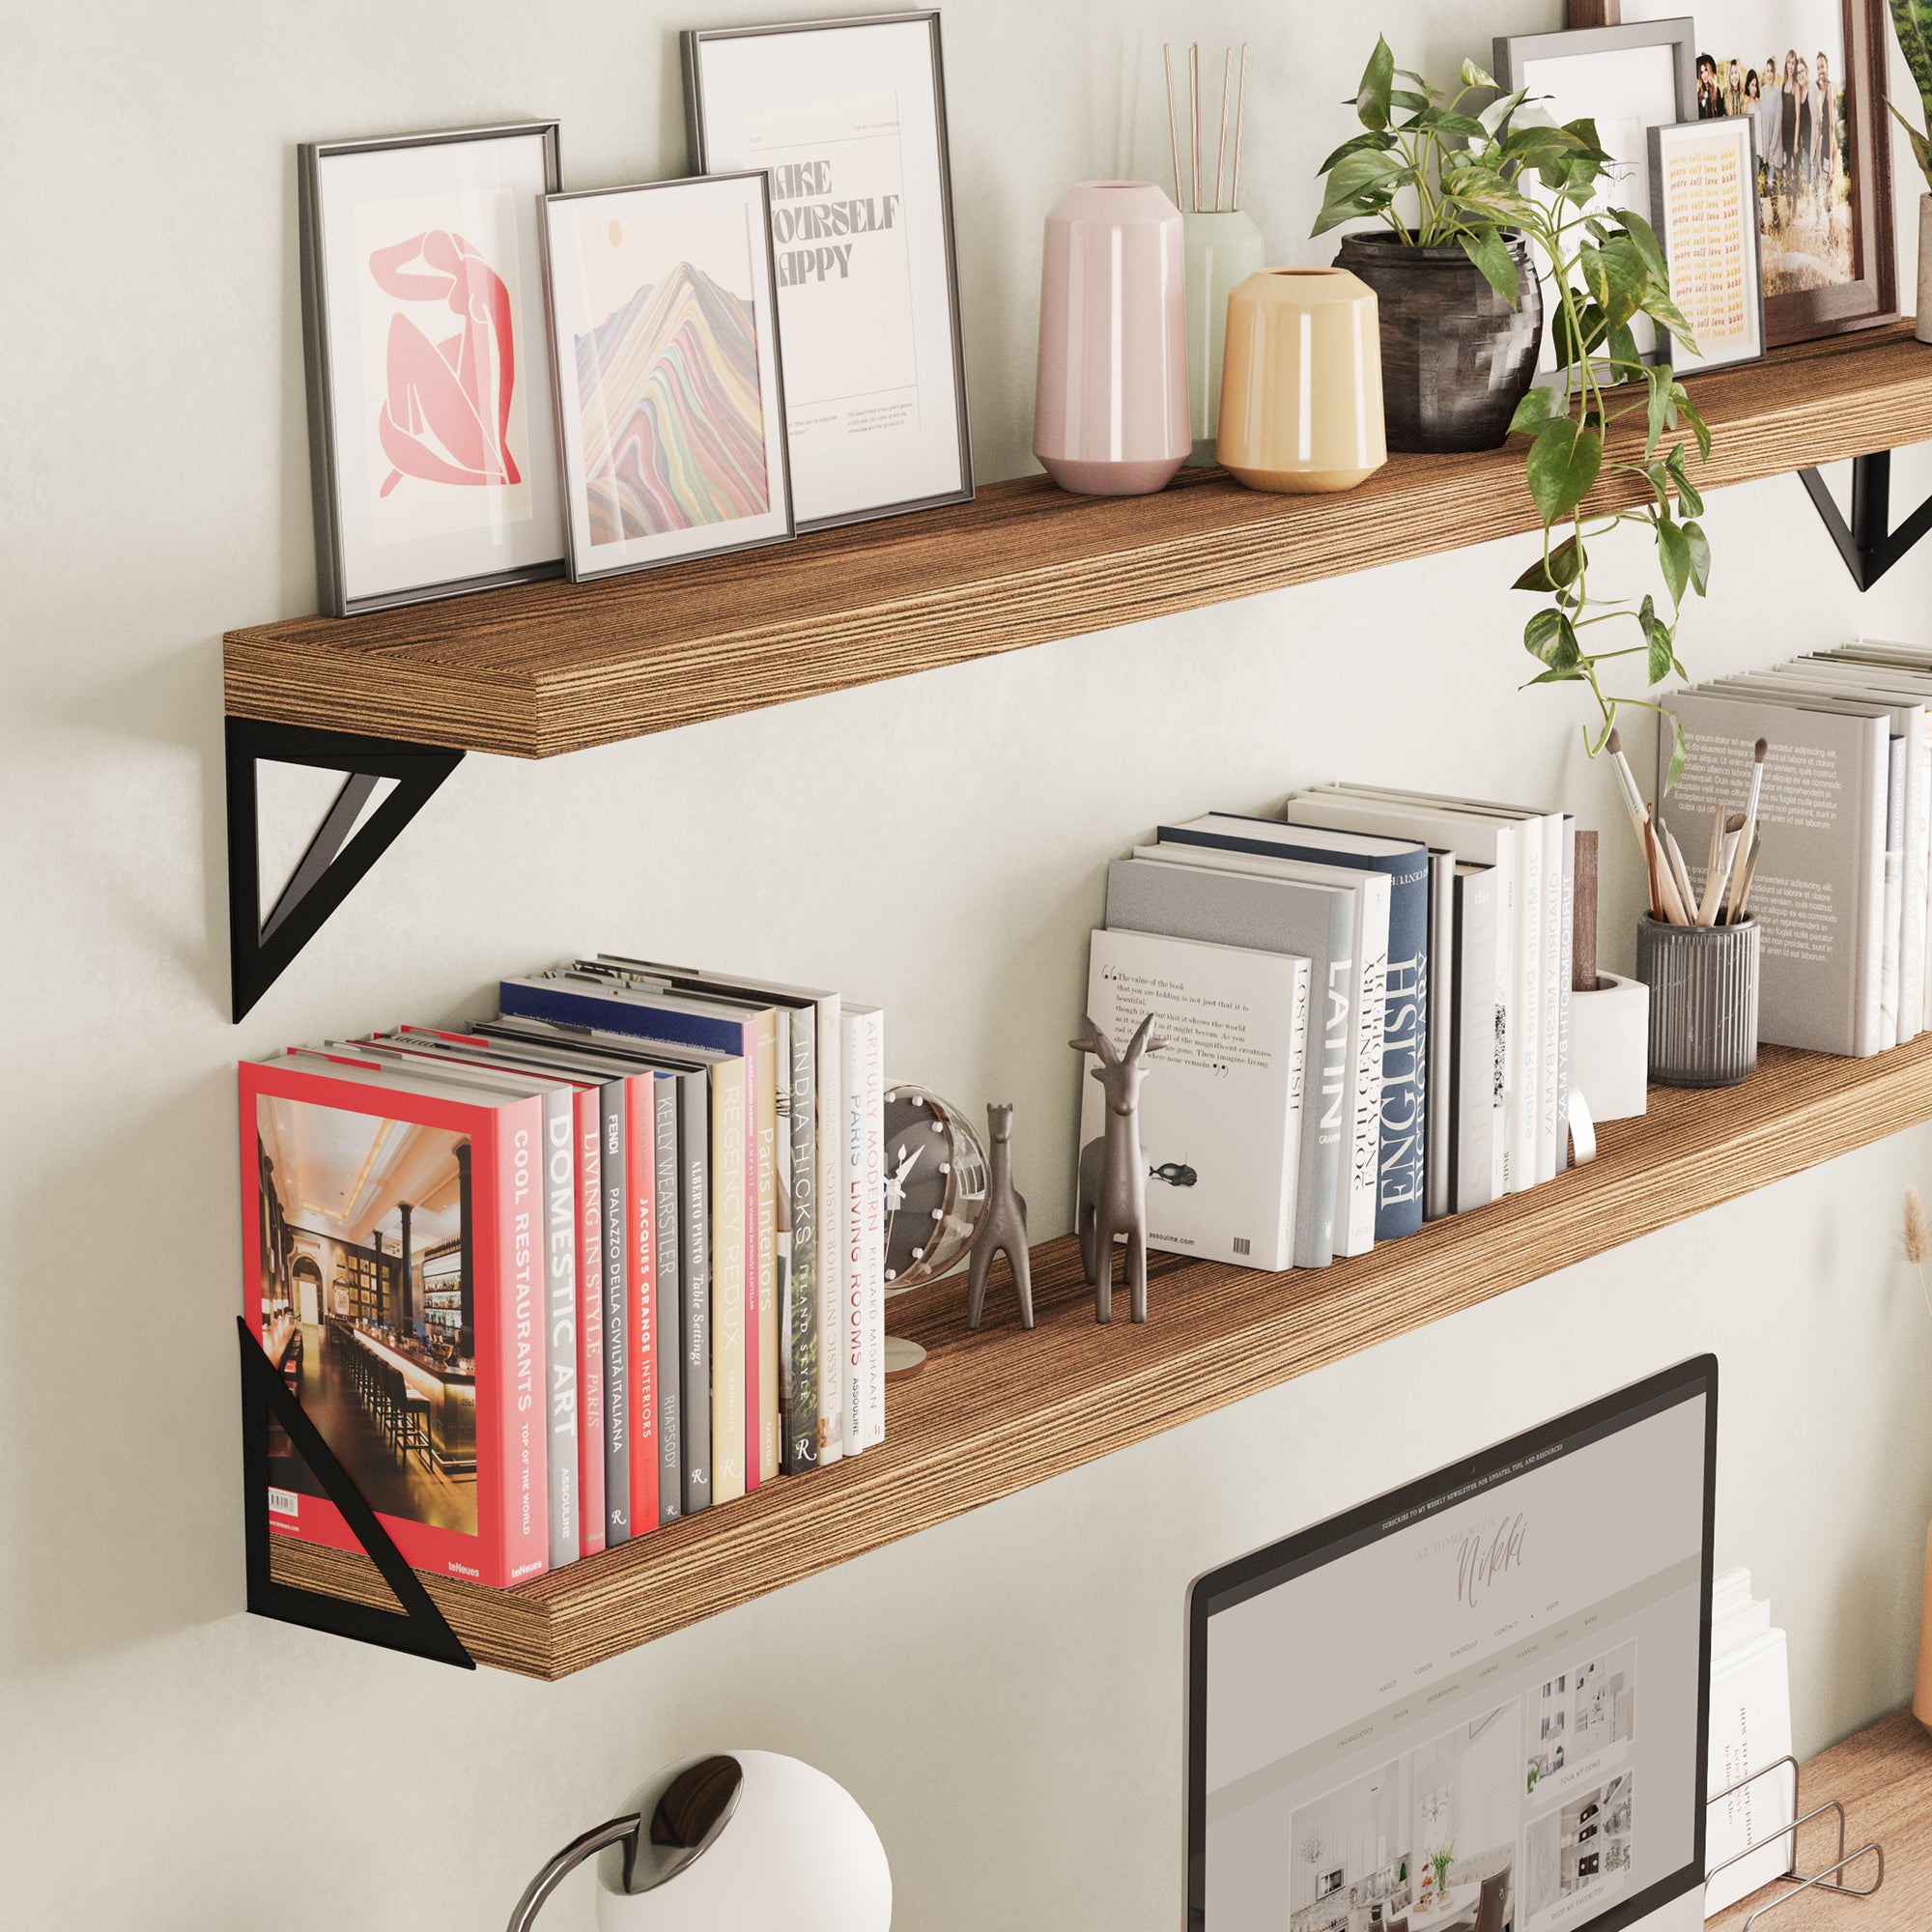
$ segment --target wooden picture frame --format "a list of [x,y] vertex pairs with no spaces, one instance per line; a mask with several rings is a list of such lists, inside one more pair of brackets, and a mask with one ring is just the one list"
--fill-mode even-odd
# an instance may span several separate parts
[[[1896,256],[1890,147],[1886,107],[1890,29],[1886,0],[1814,0],[1824,19],[1836,5],[1843,55],[1842,91],[1849,197],[1851,271],[1846,278],[1805,288],[1780,287],[1772,230],[1766,230],[1764,257],[1766,340],[1769,348],[1833,336],[1889,323],[1897,316]],[[1571,25],[1655,20],[1684,13],[1688,0],[1568,0]],[[1700,35],[1711,31],[1708,11],[1698,15]],[[1720,58],[1745,49],[1716,49]],[[1713,51],[1700,38],[1699,51]]]

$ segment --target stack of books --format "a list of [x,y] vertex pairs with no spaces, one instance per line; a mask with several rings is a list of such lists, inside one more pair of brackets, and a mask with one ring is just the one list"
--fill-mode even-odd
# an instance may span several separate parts
[[[1789,1671],[1786,1633],[1772,1624],[1769,1600],[1753,1600],[1749,1570],[1736,1568],[1714,1580],[1712,1613],[1711,1719],[1708,1776],[1707,1866],[1706,1918],[1713,1917],[1791,1869],[1792,1841],[1778,1835],[1794,1819],[1795,1777],[1791,1770],[1769,1770],[1792,1752]],[[1767,1773],[1737,1792],[1730,1789],[1758,1773]]]
[[[1550,1178],[1568,1164],[1568,1037],[1576,823],[1564,812],[1339,783],[1294,795],[1278,821],[1221,812],[1158,829],[1155,841],[1110,865],[1105,928],[1092,937],[1089,1013],[1122,1046],[1150,1010],[1166,1049],[1151,1063],[1140,1105],[1151,1247],[1261,1267],[1320,1266]],[[1085,1082],[1082,1145],[1102,1131],[1098,1083]]]
[[[883,1013],[833,994],[605,955],[500,983],[497,1014],[457,1030],[407,1027],[278,1054],[240,1067],[247,1320],[412,1565],[504,1586],[878,1444],[884,1437]],[[355,1546],[340,1516],[291,1452],[270,1463],[270,1518],[276,1531],[342,1548]]]
[[1763,855],[1753,876],[1749,910],[1760,925],[1760,1037],[1767,1042],[1863,1058],[1916,1037],[1932,1010],[1932,948],[1927,945],[1932,831],[1932,649],[1862,641],[1792,660],[1767,671],[1721,679],[1674,695],[1667,702],[1685,731],[1686,764],[1674,789],[1662,791],[1670,736],[1660,732],[1659,816],[1677,840],[1699,892],[1714,813],[1744,804],[1756,740],[1768,745],[1757,816]]

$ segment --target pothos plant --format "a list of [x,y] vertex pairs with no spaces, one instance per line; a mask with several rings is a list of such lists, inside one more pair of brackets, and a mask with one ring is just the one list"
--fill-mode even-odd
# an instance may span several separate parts
[[[1685,750],[1675,717],[1650,698],[1605,689],[1624,660],[1639,659],[1646,691],[1682,669],[1676,637],[1687,594],[1707,592],[1712,553],[1699,522],[1703,502],[1687,472],[1687,448],[1709,457],[1710,432],[1669,367],[1646,364],[1633,331],[1639,315],[1693,351],[1691,331],[1671,298],[1668,269],[1652,228],[1639,214],[1605,205],[1616,168],[1588,118],[1558,126],[1521,90],[1499,96],[1493,78],[1466,60],[1454,94],[1396,65],[1386,41],[1379,38],[1351,104],[1363,128],[1324,160],[1325,193],[1316,236],[1356,217],[1376,217],[1412,245],[1459,245],[1504,300],[1519,303],[1517,270],[1506,240],[1512,230],[1527,239],[1553,304],[1552,334],[1562,386],[1531,386],[1515,412],[1510,433],[1527,435],[1525,484],[1543,526],[1543,556],[1513,586],[1548,600],[1525,624],[1523,645],[1542,668],[1529,684],[1586,684],[1600,719],[1583,732],[1590,756],[1602,752],[1623,705],[1641,705],[1668,720],[1673,741],[1666,788],[1680,774]],[[1622,524],[1648,525],[1670,609],[1667,620],[1651,593],[1636,603],[1593,594],[1590,549]],[[1599,485],[1614,506],[1584,511],[1584,501]],[[1643,434],[1614,434],[1627,418]]]

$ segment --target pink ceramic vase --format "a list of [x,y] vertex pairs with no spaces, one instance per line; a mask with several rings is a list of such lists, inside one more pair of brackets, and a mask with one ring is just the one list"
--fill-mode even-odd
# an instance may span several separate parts
[[1173,202],[1155,185],[1128,181],[1076,184],[1056,203],[1045,223],[1034,452],[1054,481],[1066,491],[1089,495],[1144,495],[1165,487],[1191,451],[1186,354],[1183,223]]

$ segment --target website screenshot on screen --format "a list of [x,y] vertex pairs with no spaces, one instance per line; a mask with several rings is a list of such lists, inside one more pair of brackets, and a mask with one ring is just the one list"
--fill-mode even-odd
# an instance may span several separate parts
[[1292,1932],[1350,1932],[1406,1915],[1412,1928],[1473,1925],[1485,1884],[1509,1895],[1513,1932],[1567,1932],[1685,1866],[1692,1857],[1701,1768],[1696,1764],[1705,1404],[1701,1394],[1595,1436],[1569,1439],[1313,1557],[1302,1573],[1264,1577],[1208,1621],[1206,1899],[1209,1932],[1290,1925]]

